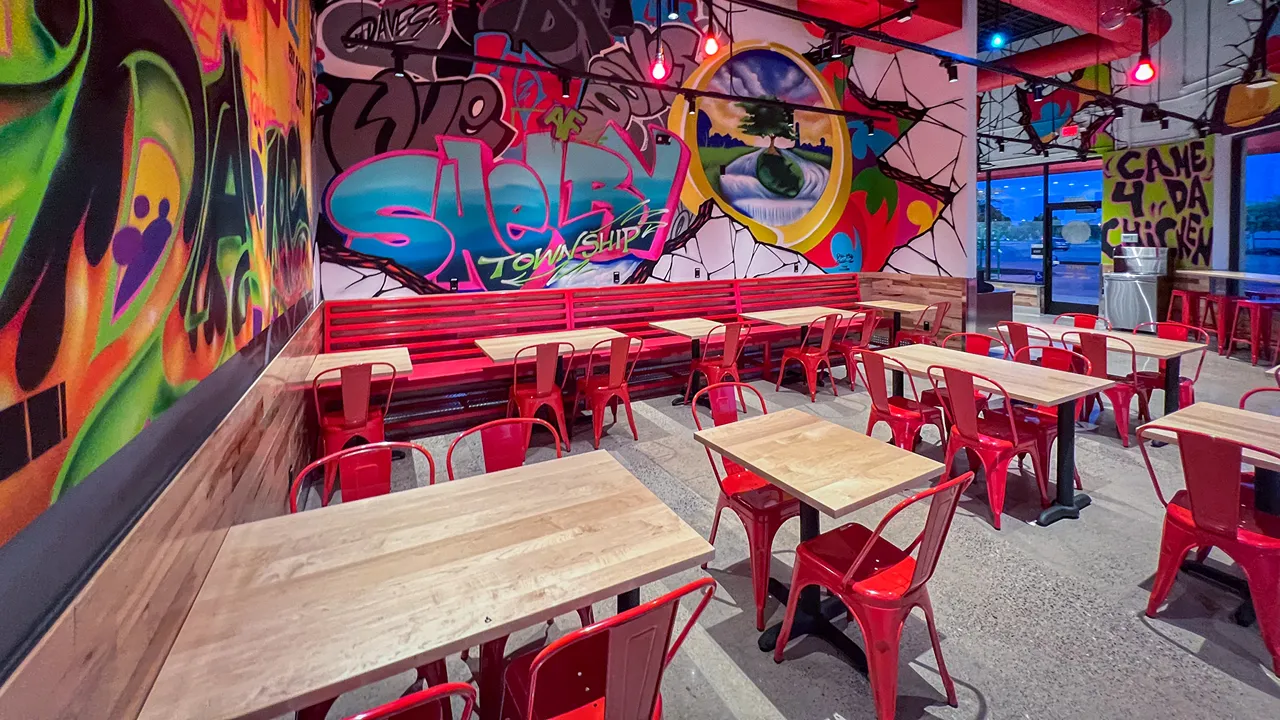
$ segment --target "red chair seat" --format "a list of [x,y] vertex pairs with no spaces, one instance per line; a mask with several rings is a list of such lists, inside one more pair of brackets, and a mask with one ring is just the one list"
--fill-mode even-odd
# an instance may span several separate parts
[[900,396],[891,396],[887,398],[890,414],[895,417],[909,418],[915,415],[923,416],[926,424],[933,424],[936,418],[941,418],[941,409],[935,404],[927,403]]
[[728,475],[721,485],[731,503],[741,505],[754,511],[792,510],[791,505],[798,514],[799,506],[798,500],[749,471],[745,470]]
[[813,569],[829,575],[829,582],[840,584],[843,578],[868,542],[872,543],[867,556],[854,575],[852,584],[854,591],[874,598],[891,599],[901,598],[909,588],[916,564],[914,557],[881,537],[874,535],[873,530],[857,523],[850,523],[800,544],[796,552],[806,560],[814,562]]
[[[1239,540],[1249,545],[1257,547],[1280,550],[1280,517],[1256,511],[1254,494],[1251,483],[1253,473],[1244,473],[1241,479],[1247,482],[1241,490],[1240,503],[1240,523],[1238,531]],[[1191,531],[1195,528],[1190,503],[1190,496],[1187,490],[1179,490],[1173,497],[1167,507],[1167,517]]]

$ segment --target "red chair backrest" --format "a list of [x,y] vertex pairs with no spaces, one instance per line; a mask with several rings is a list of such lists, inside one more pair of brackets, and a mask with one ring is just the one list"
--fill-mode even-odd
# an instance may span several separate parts
[[1252,389],[1243,394],[1239,402],[1239,409],[1245,409],[1248,402],[1253,396],[1257,395],[1275,393],[1280,393],[1280,387],[1261,387]]
[[476,689],[465,683],[454,682],[439,685],[406,695],[391,702],[365,712],[351,716],[346,720],[382,720],[394,717],[400,720],[442,720],[448,716],[444,711],[452,698],[461,698],[465,704],[457,720],[469,720],[474,709],[477,697]]
[[[323,457],[305,466],[294,478],[289,491],[290,513],[298,512],[298,496],[305,478],[313,471],[336,463],[339,481],[344,477],[348,478],[348,484],[342,487],[344,503],[388,493],[390,488],[391,449],[404,449],[410,454],[415,451],[426,457],[429,469],[428,484],[435,484],[435,461],[426,449],[413,443],[386,441],[366,444],[344,449]],[[322,492],[321,507],[327,506],[332,498]],[[355,479],[363,479],[360,483],[349,482]],[[367,482],[371,477],[374,482]]]
[[1039,328],[1023,323],[1011,321],[1000,321],[997,325],[997,331],[1005,342],[1015,353],[1029,346],[1033,336],[1038,340],[1043,340],[1045,345],[1052,345],[1052,338],[1047,332]]
[[1163,504],[1167,504],[1148,454],[1145,442],[1153,430],[1162,430],[1176,434],[1183,467],[1184,480],[1194,523],[1199,529],[1235,538],[1240,522],[1240,499],[1242,484],[1240,476],[1241,459],[1245,450],[1280,462],[1280,454],[1259,447],[1209,435],[1161,425],[1157,422],[1139,427],[1138,437],[1144,458],[1157,495]]
[[[1201,349],[1198,363],[1192,381],[1197,381],[1205,359],[1209,337],[1208,332],[1200,328],[1179,322],[1161,321],[1140,323],[1133,331],[1135,335],[1153,328],[1158,338],[1180,341],[1201,343],[1205,346]],[[1160,360],[1159,366],[1162,373],[1165,368],[1165,360]]]
[[[1092,364],[1087,357],[1079,353],[1063,348],[1046,346],[1027,346],[1014,353],[1014,361],[1026,364],[1037,365],[1044,368],[1086,375],[1092,375]],[[1031,353],[1039,353],[1038,357],[1033,358]]]
[[830,314],[815,319],[809,326],[809,331],[806,336],[805,343],[807,347],[813,338],[815,329],[821,328],[820,339],[818,343],[817,352],[824,354],[830,352],[830,347],[841,320],[841,314]]
[[935,570],[963,491],[974,478],[974,473],[970,471],[962,475],[940,483],[935,487],[922,491],[900,502],[885,515],[844,576],[846,586],[851,583],[867,553],[876,543],[889,523],[907,507],[932,497],[924,527],[908,547],[906,551],[917,550],[916,563],[910,584],[905,594],[909,594],[924,585],[931,577]]
[[[979,410],[975,393],[977,381],[981,381],[986,388],[994,388],[994,393],[1002,397],[1006,416],[1010,426],[1010,436],[1015,445],[1019,443],[1011,402],[1006,391],[1001,384],[988,377],[949,366],[933,365],[927,368],[928,376],[936,391],[941,392],[942,387],[946,386],[949,403],[944,408],[944,413],[949,409],[953,426],[962,438],[977,443],[982,437],[978,427]],[[940,372],[943,380],[941,385],[936,371]]]
[[[846,318],[841,339],[856,348],[868,348],[871,344],[874,331],[879,318],[879,310],[872,309],[854,313]],[[857,332],[857,340],[849,340],[850,334]]]
[[[918,400],[918,394],[913,377],[904,364],[894,358],[884,356],[875,351],[867,350],[859,354],[860,373],[864,384],[868,389],[871,396],[874,408],[881,413],[889,413],[889,393],[885,377],[886,369],[900,371],[910,383],[912,394],[912,399]],[[895,366],[886,368],[887,363]]]
[[586,378],[591,378],[595,373],[595,361],[603,346],[609,346],[607,370],[608,375],[607,388],[618,388],[627,383],[643,350],[644,339],[635,337],[622,337],[599,341],[592,347],[588,359]]
[[1109,378],[1109,352],[1128,353],[1130,361],[1130,373],[1137,373],[1137,356],[1135,347],[1127,340],[1116,336],[1084,331],[1071,331],[1062,333],[1061,340],[1063,344],[1076,347],[1078,352],[1086,357],[1091,364],[1090,375],[1101,378]]
[[[737,382],[721,382],[704,387],[695,394],[691,405],[691,409],[697,430],[703,430],[702,420],[698,412],[700,397],[707,396],[710,406],[714,428],[737,421],[739,415],[738,404],[740,392],[749,391],[759,399],[761,414],[768,415],[767,406],[761,393],[749,384]],[[726,458],[721,457],[726,476],[744,470],[741,466]],[[704,447],[718,482],[723,478],[717,467],[711,449]]]
[[368,421],[373,371],[374,367],[384,367],[390,370],[389,384],[383,410],[384,417],[387,412],[397,376],[397,370],[393,364],[382,361],[356,364],[326,369],[317,374],[312,381],[312,394],[318,419],[324,415],[320,401],[320,386],[326,377],[336,373],[340,375],[340,391],[344,424],[351,425],[361,424]]
[[1059,320],[1067,320],[1075,327],[1085,329],[1097,329],[1100,324],[1107,330],[1112,329],[1111,323],[1107,320],[1097,315],[1085,313],[1064,313],[1055,317],[1053,324],[1061,324]]
[[451,442],[446,455],[446,470],[450,481],[456,480],[452,456],[462,439],[479,432],[485,474],[522,466],[526,459],[531,430],[535,426],[543,427],[552,434],[557,459],[561,457],[561,441],[555,428],[549,423],[539,418],[518,417],[493,420],[466,430]]
[[954,345],[959,345],[963,351],[970,354],[990,356],[992,349],[997,343],[1002,351],[1001,359],[1008,359],[1011,353],[1008,346],[1001,339],[981,333],[971,332],[957,332],[949,335],[942,341],[941,347],[949,349],[956,349]]
[[[599,716],[612,720],[652,720],[664,672],[716,590],[713,578],[703,578],[652,601],[561,637],[537,654],[532,664],[526,720],[542,720],[563,716],[586,705],[603,700],[604,713]],[[673,636],[678,608],[682,599],[697,592],[702,595],[678,635]],[[549,689],[539,693],[539,685],[546,685]]]
[[563,350],[567,348],[567,358],[565,366],[565,376],[568,377],[571,373],[573,357],[576,349],[573,344],[566,342],[549,342],[522,348],[516,353],[513,359],[513,384],[518,384],[519,380],[521,357],[532,351],[535,357],[535,392],[539,395],[545,395],[550,393],[556,388],[556,368],[557,362]]
[[708,351],[710,350],[713,339],[718,335],[723,337],[721,360],[720,364],[724,366],[735,365],[751,333],[751,326],[742,322],[727,322],[708,331],[702,344],[703,358],[709,358]]

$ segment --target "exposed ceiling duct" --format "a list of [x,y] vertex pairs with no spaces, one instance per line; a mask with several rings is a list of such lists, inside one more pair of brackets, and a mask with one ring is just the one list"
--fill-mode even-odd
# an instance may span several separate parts
[[[852,27],[872,29],[891,37],[918,43],[925,43],[960,30],[963,24],[963,0],[843,0],[798,0],[796,7],[800,12],[821,17]],[[888,53],[900,52],[900,47],[864,39],[850,38],[845,43]],[[810,30],[821,36],[821,30],[811,25]],[[910,9],[909,20],[905,14]]]
[[[1081,35],[998,59],[994,64],[1045,77],[1049,77],[1096,64],[1115,61],[1135,55],[1141,50],[1142,21],[1135,13],[1111,29],[1106,26],[1116,24],[1116,12],[1099,14],[1099,4],[1095,2],[1073,2],[1065,0],[1005,0],[1008,4],[1040,15],[1077,29]],[[977,79],[977,91],[984,92],[1019,82],[1019,77],[980,68]],[[1167,33],[1171,25],[1171,15],[1162,8],[1151,8],[1148,12],[1150,27],[1150,42],[1155,43]]]

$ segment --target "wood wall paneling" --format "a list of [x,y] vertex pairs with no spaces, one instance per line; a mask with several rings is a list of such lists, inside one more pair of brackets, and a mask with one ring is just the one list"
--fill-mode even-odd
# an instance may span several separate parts
[[289,474],[311,460],[304,376],[322,343],[322,312],[314,309],[278,355],[150,507],[0,689],[0,718],[130,718],[137,714],[216,555],[229,526],[285,513]]
[[[864,272],[859,274],[862,299],[899,300],[927,305],[943,301],[950,302],[951,306],[943,324],[944,333],[964,331],[965,323],[968,279],[964,278],[928,276],[878,272]],[[914,318],[910,320],[904,317],[904,325],[910,325]]]

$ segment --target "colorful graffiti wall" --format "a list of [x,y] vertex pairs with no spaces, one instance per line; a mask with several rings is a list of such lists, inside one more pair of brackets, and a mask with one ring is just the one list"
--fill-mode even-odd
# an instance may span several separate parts
[[312,11],[306,0],[0,0],[0,234],[0,543],[5,542],[276,319],[314,291],[310,152],[314,103]]
[[1124,150],[1104,155],[1103,202],[1104,262],[1110,262],[1109,255],[1114,247],[1121,245],[1121,234],[1137,234],[1142,245],[1150,247],[1167,247],[1175,251],[1180,267],[1209,266],[1212,246],[1214,137],[1179,143]]
[[[330,0],[317,15],[318,95],[315,141],[321,220],[317,228],[323,295],[334,298],[732,278],[865,270],[965,276],[970,260],[956,217],[959,195],[972,191],[972,140],[957,128],[972,127],[975,111],[934,58],[907,52],[892,56],[859,49],[853,59],[815,64],[805,56],[822,38],[801,24],[754,11],[733,10],[734,48],[707,59],[701,50],[704,4],[681,2],[679,19],[656,28],[654,3],[633,2],[629,19],[612,18],[626,3],[511,0],[450,4]],[[760,102],[697,99],[692,108],[680,93],[573,80],[484,61],[504,59],[642,81],[659,50],[670,65],[670,85],[863,113],[871,124],[828,113],[780,110]],[[399,72],[389,50],[359,44],[358,39],[445,51],[452,57],[407,55]]]

